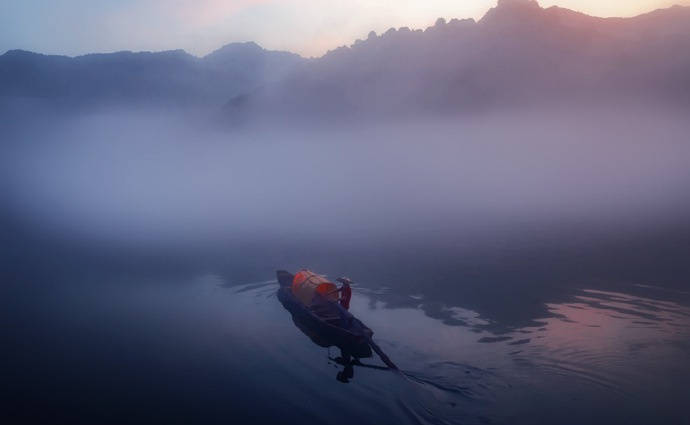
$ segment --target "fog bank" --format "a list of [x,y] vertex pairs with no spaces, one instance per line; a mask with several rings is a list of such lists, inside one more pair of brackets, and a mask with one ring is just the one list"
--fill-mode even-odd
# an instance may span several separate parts
[[502,226],[509,232],[534,223],[557,226],[570,223],[587,223],[603,229],[639,228],[686,218],[690,203],[685,190],[690,179],[690,146],[687,142],[689,125],[668,110],[634,108],[600,109],[528,110],[510,114],[498,113],[422,122],[390,123],[368,127],[250,128],[232,131],[170,112],[155,110],[115,111],[81,114],[52,122],[44,117],[28,114],[3,143],[4,207],[27,222],[45,230],[82,237],[136,242],[274,238],[375,239],[411,236],[425,239],[476,233]]

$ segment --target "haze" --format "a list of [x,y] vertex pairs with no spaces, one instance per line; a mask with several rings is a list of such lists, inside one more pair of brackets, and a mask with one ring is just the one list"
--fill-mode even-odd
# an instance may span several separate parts
[[670,8],[632,19],[599,19],[562,9],[547,9],[530,0],[502,0],[479,21],[440,20],[424,31],[392,30],[309,61],[288,53],[265,50],[253,43],[228,45],[201,59],[179,51],[137,54],[127,52],[69,58],[13,50],[0,57],[3,128],[4,212],[40,234],[130,245],[165,242],[174,245],[303,238],[328,243],[357,240],[372,245],[404,240],[430,244],[490,245],[530,231],[545,235],[580,225],[580,235],[643,234],[649,230],[683,225],[688,213],[687,101],[689,60],[678,52],[689,45],[690,8]]
[[425,239],[470,233],[490,225],[517,226],[525,222],[568,226],[570,222],[589,223],[598,231],[628,225],[649,226],[686,217],[690,201],[686,195],[690,149],[685,140],[690,128],[675,111],[629,107],[612,112],[582,107],[559,110],[525,110],[515,113],[498,112],[461,120],[425,120],[413,123],[372,125],[356,129],[338,124],[313,130],[285,127],[225,132],[213,129],[210,123],[190,120],[171,112],[140,109],[135,112],[114,110],[89,113],[32,128],[31,121],[47,119],[35,114],[15,122],[20,128],[4,143],[5,197],[14,211],[36,226],[66,234],[106,238],[183,240],[209,238],[319,237],[334,241],[341,237],[376,240],[413,234]]

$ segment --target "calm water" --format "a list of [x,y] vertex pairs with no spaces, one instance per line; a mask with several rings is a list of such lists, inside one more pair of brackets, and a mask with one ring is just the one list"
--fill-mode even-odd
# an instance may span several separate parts
[[[63,282],[15,291],[15,302],[5,309],[5,360],[3,364],[3,414],[12,422],[69,423],[236,423],[259,422],[271,423],[512,424],[690,424],[687,406],[690,377],[690,311],[687,292],[622,283],[615,292],[587,282],[553,296],[553,301],[542,302],[543,294],[533,294],[543,309],[532,309],[535,316],[526,321],[521,315],[512,323],[495,323],[500,314],[481,313],[447,299],[426,295],[422,284],[414,291],[402,290],[393,282],[361,280],[355,287],[351,311],[375,331],[375,340],[404,372],[403,376],[382,369],[378,357],[363,359],[346,384],[335,378],[343,368],[337,361],[339,349],[318,347],[298,328],[276,297],[277,284],[270,274],[260,281],[239,281],[223,275],[201,273],[196,277],[174,280],[100,277]],[[496,292],[495,297],[507,297],[499,306],[510,305],[511,292]]]

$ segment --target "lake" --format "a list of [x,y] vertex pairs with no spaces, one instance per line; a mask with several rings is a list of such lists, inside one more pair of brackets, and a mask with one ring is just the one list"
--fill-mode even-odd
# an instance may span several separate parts
[[[276,297],[278,284],[270,273],[255,281],[241,281],[224,274],[203,273],[183,278],[92,276],[75,274],[56,277],[55,282],[5,289],[15,299],[4,310],[5,358],[3,370],[6,423],[30,422],[45,423],[263,423],[528,424],[617,424],[688,423],[687,387],[690,377],[690,295],[680,290],[631,283],[611,285],[585,281],[545,296],[536,293],[515,297],[495,285],[493,298],[509,297],[508,301],[483,303],[492,308],[476,311],[451,296],[426,295],[435,275],[422,276],[413,292],[396,285],[395,281],[372,280],[364,273],[356,274],[351,312],[375,331],[374,338],[403,372],[393,374],[376,356],[364,359],[345,374],[338,348],[320,348],[296,325]],[[539,300],[531,305],[533,317],[491,311],[527,297]],[[465,286],[461,278],[451,284],[459,288]],[[482,304],[471,298],[466,304]]]
[[[0,314],[2,423],[81,424],[163,423],[486,424],[689,424],[690,340],[690,222],[688,125],[685,115],[663,109],[620,111],[601,107],[593,109],[514,111],[449,119],[357,126],[324,123],[313,128],[218,129],[205,120],[157,110],[89,111],[59,114],[14,111],[2,124],[0,231]],[[320,347],[277,299],[276,269],[295,271],[305,267],[334,278],[345,275],[355,280],[351,311],[375,332],[374,339],[403,372],[386,371],[376,355],[349,368],[337,348]]]

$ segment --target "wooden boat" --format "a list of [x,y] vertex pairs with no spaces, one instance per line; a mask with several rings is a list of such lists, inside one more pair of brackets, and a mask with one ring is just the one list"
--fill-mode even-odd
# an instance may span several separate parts
[[294,275],[286,271],[280,270],[276,274],[280,285],[278,292],[278,298],[285,308],[291,313],[296,326],[316,344],[324,347],[337,346],[342,352],[357,358],[372,357],[371,347],[373,331],[356,318],[338,303],[323,297],[317,297],[311,305],[306,305],[294,295],[291,287]]
[[[294,275],[284,270],[278,270],[277,277],[280,286],[278,292],[278,298],[287,310],[291,312],[296,325],[316,343],[325,347],[335,346],[339,347],[343,353],[358,358],[371,356],[371,350],[375,351],[381,359],[390,369],[399,372],[398,368],[372,339],[373,331],[365,325],[337,302],[324,296],[315,293],[315,298],[310,298],[308,306],[294,294],[292,286]],[[303,330],[301,326],[308,327],[308,331]],[[328,285],[333,285],[329,281]]]

